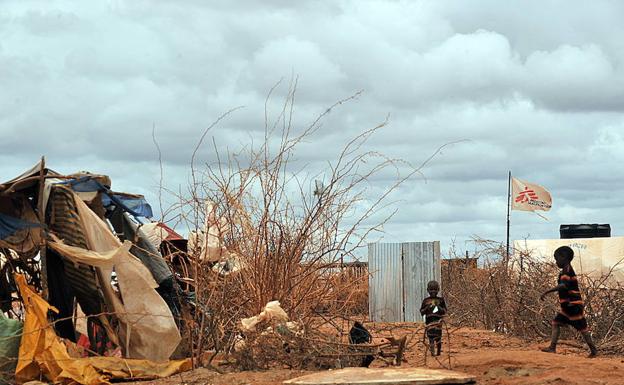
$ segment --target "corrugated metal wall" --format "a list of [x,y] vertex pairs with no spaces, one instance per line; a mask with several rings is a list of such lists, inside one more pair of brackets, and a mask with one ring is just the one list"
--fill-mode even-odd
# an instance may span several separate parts
[[368,245],[369,277],[369,314],[372,320],[379,322],[395,322],[402,318],[403,308],[403,291],[402,274],[401,251],[401,244],[397,243],[375,243]]
[[427,295],[426,285],[429,280],[435,279],[440,281],[440,246],[439,241],[433,242],[383,243],[368,244],[369,268],[369,312],[371,320],[377,322],[416,322],[422,319],[419,312],[422,301]]
[[420,307],[423,300],[428,295],[426,289],[427,282],[434,279],[440,282],[440,257],[439,242],[410,242],[402,244],[403,258],[404,308],[404,321],[410,322],[414,322],[422,320],[420,313]]

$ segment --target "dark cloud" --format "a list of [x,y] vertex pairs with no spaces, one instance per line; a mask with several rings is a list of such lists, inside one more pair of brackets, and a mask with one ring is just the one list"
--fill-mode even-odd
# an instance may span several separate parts
[[[485,0],[469,5],[445,1],[345,1],[330,3],[248,1],[208,4],[202,1],[181,2],[113,1],[103,3],[29,2],[4,2],[0,9],[0,173],[5,180],[18,174],[45,153],[51,166],[65,173],[85,169],[111,175],[115,189],[144,193],[156,204],[160,170],[152,129],[161,148],[165,179],[174,191],[188,184],[190,157],[203,132],[224,112],[242,105],[212,129],[197,153],[197,164],[215,164],[215,149],[224,154],[261,141],[266,123],[275,124],[291,84],[298,83],[292,120],[295,133],[306,128],[333,103],[364,89],[363,95],[330,111],[314,136],[302,144],[293,159],[293,169],[304,169],[306,181],[322,177],[348,139],[390,117],[388,125],[372,136],[362,150],[374,150],[418,166],[441,146],[450,143],[424,169],[390,196],[398,215],[385,226],[385,240],[441,239],[447,246],[454,238],[460,247],[472,234],[504,240],[506,180],[508,170],[526,180],[540,183],[551,190],[555,203],[548,222],[530,213],[513,213],[513,237],[556,237],[559,222],[611,222],[617,235],[623,206],[613,192],[623,187],[624,109],[624,28],[620,20],[624,6],[617,2],[511,2]],[[390,184],[395,176],[389,169],[371,179],[367,192],[371,199]],[[268,119],[265,123],[265,102],[269,90],[281,81],[268,101]]]

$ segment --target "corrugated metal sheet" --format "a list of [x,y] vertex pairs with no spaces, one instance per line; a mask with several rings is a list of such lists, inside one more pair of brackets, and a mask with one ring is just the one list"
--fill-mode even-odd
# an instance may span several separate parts
[[[76,206],[74,199],[74,193],[68,188],[64,186],[54,186],[51,193],[49,207],[51,207],[51,220],[50,227],[52,231],[69,245],[84,248],[88,248],[86,238],[83,232]],[[66,260],[64,267],[66,278],[74,293],[82,309],[86,315],[100,314],[103,310],[103,299],[98,288],[95,270],[90,266]]]
[[401,244],[397,243],[376,243],[368,245],[369,277],[369,312],[371,320],[378,322],[400,322],[402,319],[403,307],[403,294],[402,273]]
[[420,307],[424,298],[428,295],[426,289],[427,282],[434,279],[440,281],[440,261],[439,242],[411,242],[402,244],[403,260],[404,312],[404,321],[409,322],[415,322],[423,320],[420,314]]
[[371,320],[377,322],[416,322],[422,319],[419,312],[422,301],[427,295],[426,285],[429,280],[435,279],[440,281],[440,247],[439,242],[382,243],[368,244],[369,268],[369,310]]

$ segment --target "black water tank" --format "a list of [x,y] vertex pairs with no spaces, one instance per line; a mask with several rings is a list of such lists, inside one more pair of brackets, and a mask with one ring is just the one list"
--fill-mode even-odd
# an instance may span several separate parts
[[581,238],[611,237],[611,229],[609,224],[566,224],[564,225],[560,225],[560,239]]

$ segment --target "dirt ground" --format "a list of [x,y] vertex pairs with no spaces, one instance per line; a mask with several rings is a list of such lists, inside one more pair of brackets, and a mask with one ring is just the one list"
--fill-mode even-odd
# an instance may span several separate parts
[[[624,357],[600,357],[592,359],[586,358],[587,352],[581,348],[565,344],[560,345],[557,354],[540,352],[539,348],[546,345],[546,341],[539,343],[530,343],[491,332],[466,328],[461,328],[451,332],[450,351],[450,364],[453,370],[468,373],[476,376],[478,384],[504,385],[571,384],[624,384]],[[142,384],[166,385],[179,384],[188,384],[241,385],[245,384],[276,385],[287,379],[294,378],[311,372],[287,370],[275,370],[260,372],[238,372],[222,374],[206,369],[198,370],[155,381],[142,382]],[[399,331],[392,331],[395,336],[405,334],[416,336],[406,354],[405,367],[425,365],[422,346],[414,342],[421,337],[421,332],[407,327]],[[444,352],[439,362],[431,358],[427,359],[426,366],[434,368],[449,367],[449,350],[445,340]],[[383,366],[382,362],[376,361],[372,366]]]

